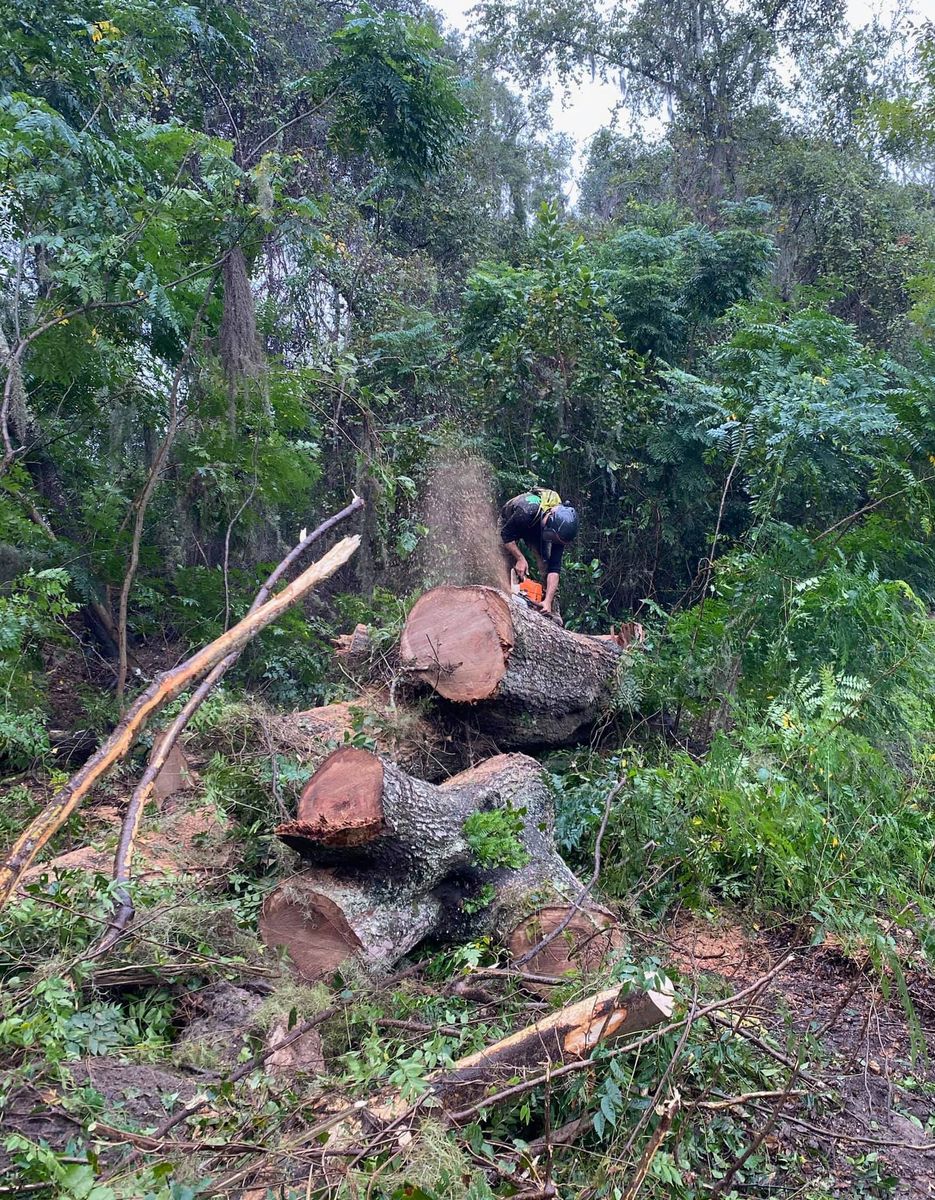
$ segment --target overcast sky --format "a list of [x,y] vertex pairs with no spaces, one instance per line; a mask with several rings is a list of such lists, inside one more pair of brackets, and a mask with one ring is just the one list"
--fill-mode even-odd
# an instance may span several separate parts
[[[612,84],[584,78],[579,84],[571,89],[567,100],[558,92],[554,95],[551,107],[552,122],[555,129],[572,137],[577,145],[576,167],[580,169],[586,144],[597,131],[609,123],[612,109],[619,99],[619,89]],[[897,0],[848,0],[848,13],[851,24],[857,26],[864,24],[875,14],[891,14],[897,8]],[[432,6],[441,12],[452,26],[463,31],[469,31],[471,21],[467,15],[478,0],[429,0]],[[917,6],[923,11],[933,0],[922,0]]]

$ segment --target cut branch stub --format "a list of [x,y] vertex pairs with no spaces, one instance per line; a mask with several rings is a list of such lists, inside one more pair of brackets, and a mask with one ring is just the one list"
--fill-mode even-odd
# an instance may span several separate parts
[[473,704],[479,727],[510,747],[556,746],[570,743],[602,714],[609,699],[622,649],[611,639],[591,637],[570,632],[528,606],[525,601],[488,587],[442,587],[424,593],[410,612],[400,642],[400,660],[410,676],[430,686],[443,698],[456,704]]

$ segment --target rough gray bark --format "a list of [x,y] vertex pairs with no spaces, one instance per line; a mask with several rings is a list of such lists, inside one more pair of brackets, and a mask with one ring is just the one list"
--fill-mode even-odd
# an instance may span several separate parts
[[441,697],[459,705],[470,704],[480,730],[493,735],[501,746],[512,748],[561,746],[572,742],[603,713],[609,701],[622,651],[613,639],[591,637],[566,630],[532,608],[525,601],[487,587],[442,587],[426,592],[411,610],[400,643],[400,662],[411,678],[431,686]]
[[264,943],[271,948],[285,948],[297,972],[305,979],[318,980],[331,974],[350,959],[375,975],[388,968],[437,928],[442,912],[441,901],[430,893],[416,893],[393,882],[382,883],[371,878],[343,878],[325,869],[312,869],[283,882],[265,899],[258,927]]
[[[551,795],[542,766],[524,754],[499,755],[436,786],[410,777],[390,762],[351,746],[334,752],[312,777],[301,798],[297,819],[278,827],[277,834],[318,868],[301,889],[325,895],[338,911],[318,903],[316,910],[329,917],[306,922],[292,915],[281,919],[275,914],[295,912],[296,896],[280,897],[296,880],[283,885],[269,898],[261,931],[268,944],[304,943],[292,958],[328,961],[344,944],[347,953],[378,968],[399,958],[426,936],[452,943],[487,934],[503,942],[518,957],[573,913],[562,933],[530,961],[530,972],[559,976],[573,969],[594,969],[622,938],[612,914],[588,897],[576,908],[583,886],[554,849]],[[523,810],[522,846],[527,862],[517,869],[479,865],[464,832],[465,821],[476,811]],[[394,929],[397,941],[391,958],[388,942]],[[341,928],[340,946],[333,942],[333,931]],[[380,935],[369,933],[370,924],[379,925]],[[364,909],[368,927],[358,927]],[[289,940],[275,941],[285,930]]]

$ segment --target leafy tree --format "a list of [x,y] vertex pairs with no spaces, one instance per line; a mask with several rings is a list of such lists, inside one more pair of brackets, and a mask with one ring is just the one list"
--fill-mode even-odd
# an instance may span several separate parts
[[523,0],[518,5],[491,0],[482,6],[485,33],[493,52],[533,79],[550,66],[567,76],[589,65],[619,79],[628,106],[640,115],[655,114],[663,103],[672,111],[674,140],[687,155],[684,183],[700,163],[705,173],[696,183],[697,200],[704,205],[717,204],[723,197],[738,198],[735,192],[739,130],[749,112],[778,90],[777,66],[782,53],[795,57],[827,38],[841,23],[844,6],[837,0],[803,4],[794,0],[748,0],[730,7],[705,0],[665,0],[661,3],[626,0],[606,10],[595,4],[569,4],[561,0]]

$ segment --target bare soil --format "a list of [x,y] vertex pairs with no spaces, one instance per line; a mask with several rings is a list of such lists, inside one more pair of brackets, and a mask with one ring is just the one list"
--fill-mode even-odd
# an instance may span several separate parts
[[[746,1013],[743,1028],[769,1032],[793,1063],[801,1050],[809,1081],[795,1085],[824,1095],[821,1117],[807,1111],[804,1104],[787,1103],[775,1130],[784,1144],[806,1157],[806,1171],[827,1180],[830,1171],[836,1196],[858,1195],[855,1173],[859,1160],[878,1155],[883,1179],[889,1171],[896,1200],[920,1200],[935,1196],[935,988],[930,978],[916,972],[907,979],[926,1052],[914,1055],[908,1015],[891,980],[880,981],[868,964],[854,961],[834,945],[796,945],[792,930],[755,931],[729,918],[714,926],[693,918],[677,921],[666,933],[673,963],[689,979],[698,972],[722,975],[735,991],[755,981],[792,952],[791,958]],[[759,1124],[767,1122],[771,1101],[758,1110]]]

